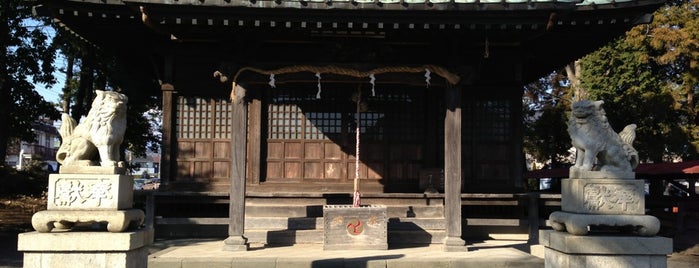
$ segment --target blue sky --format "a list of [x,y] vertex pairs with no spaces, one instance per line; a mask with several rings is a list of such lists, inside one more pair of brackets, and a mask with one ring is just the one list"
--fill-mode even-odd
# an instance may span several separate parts
[[60,99],[59,95],[61,92],[65,82],[65,74],[61,72],[55,72],[54,74],[57,80],[57,83],[50,87],[42,84],[35,84],[35,90],[47,101],[56,103],[60,103]]
[[[56,84],[49,87],[43,84],[35,84],[35,89],[46,101],[59,103],[60,101],[59,95],[61,94],[63,86],[64,86],[66,77],[65,73],[59,71],[55,71],[54,75],[57,81]],[[23,24],[27,27],[40,27],[43,32],[49,36],[49,40],[51,40],[55,34],[55,30],[51,26],[46,26],[41,22],[30,18],[23,21]],[[54,66],[58,69],[64,69],[66,65],[66,60],[60,51],[56,54],[56,58],[54,62]]]

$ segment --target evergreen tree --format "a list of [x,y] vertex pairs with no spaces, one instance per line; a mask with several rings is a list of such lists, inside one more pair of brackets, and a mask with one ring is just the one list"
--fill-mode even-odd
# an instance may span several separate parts
[[558,71],[540,79],[536,82],[525,86],[523,109],[525,131],[524,148],[525,152],[539,162],[545,163],[548,162],[551,167],[557,167],[567,163],[568,150],[571,146],[570,138],[567,132],[566,119],[565,111],[570,104],[570,99],[569,95],[571,91],[568,90],[570,84],[566,77]]
[[58,113],[55,107],[40,96],[34,88],[36,84],[52,85],[55,81],[53,74],[53,63],[55,55],[55,49],[52,45],[46,32],[48,21],[33,20],[31,3],[20,0],[2,0],[0,4],[0,125],[3,129],[0,133],[0,165],[4,165],[6,157],[8,142],[14,138],[26,141],[33,141],[35,137],[32,131],[31,123],[42,117],[57,119]]
[[656,12],[653,23],[634,27],[626,36],[615,41],[582,59],[582,86],[587,89],[591,99],[604,100],[607,116],[614,129],[620,131],[626,124],[634,123],[638,125],[636,141],[634,145],[642,159],[653,162],[670,161],[678,158],[689,159],[697,156],[697,116],[693,95],[698,88],[699,60],[699,14],[697,9],[699,0],[667,5]]
[[[642,160],[654,162],[694,159],[699,155],[699,119],[697,104],[693,97],[699,90],[699,0],[674,0],[655,12],[653,23],[635,26],[625,35],[579,60],[580,69],[566,66],[567,78],[544,78],[548,88],[556,88],[562,81],[566,81],[561,89],[566,92],[553,95],[571,101],[576,95],[595,100],[603,100],[608,119],[614,130],[619,131],[627,124],[634,123],[638,125],[635,146]],[[533,107],[539,110],[527,112],[537,115],[526,122],[525,150],[540,160],[551,160],[555,163],[560,154],[565,154],[564,148],[570,148],[569,140],[555,147],[545,142],[564,142],[553,137],[565,129],[565,125],[560,123],[560,116],[545,115],[561,112],[545,105],[533,106],[525,103],[525,108]],[[580,81],[580,88],[574,91],[571,87],[574,80]],[[558,107],[567,107],[570,103],[566,101],[557,103]],[[538,86],[533,84],[526,86],[527,91]],[[543,104],[551,101],[542,98]]]

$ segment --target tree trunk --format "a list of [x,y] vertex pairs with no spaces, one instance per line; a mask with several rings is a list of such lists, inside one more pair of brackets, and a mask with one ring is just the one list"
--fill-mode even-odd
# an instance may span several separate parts
[[73,71],[75,60],[75,56],[68,56],[67,60],[66,73],[66,79],[65,84],[63,89],[62,104],[62,111],[65,113],[70,113],[70,105],[72,96],[71,83],[73,79]]
[[570,87],[573,94],[572,100],[573,102],[581,100],[584,100],[588,98],[587,93],[580,85],[580,80],[579,76],[581,72],[581,69],[579,60],[577,60],[565,66],[565,70],[569,81],[570,81]]
[[104,71],[99,71],[99,69],[96,73],[96,76],[94,84],[94,88],[97,89],[102,90],[106,90],[107,86],[107,77]]
[[[10,30],[8,24],[8,10],[10,9],[10,5],[9,1],[2,1],[0,8],[0,126],[8,126],[8,117],[10,107],[12,107],[11,103],[10,88],[6,80],[10,80],[6,62],[7,64],[7,45],[10,38]],[[5,164],[7,149],[7,144],[9,139],[8,130],[0,131],[0,166]]]
[[85,115],[90,101],[85,98],[91,95],[89,92],[93,90],[94,80],[94,67],[92,63],[92,59],[90,56],[86,56],[82,59],[82,63],[80,67],[80,78],[79,85],[78,89],[76,93],[76,101],[73,107],[71,116],[78,122],[79,122],[81,116]]

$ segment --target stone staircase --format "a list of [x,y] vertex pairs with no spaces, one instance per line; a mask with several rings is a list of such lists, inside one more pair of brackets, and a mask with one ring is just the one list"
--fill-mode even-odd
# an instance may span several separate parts
[[[280,198],[262,198],[256,197],[248,198],[246,205],[246,215],[245,234],[251,243],[260,243],[276,245],[306,244],[311,243],[318,244],[323,243],[323,206],[327,204],[341,204],[345,197],[326,197],[317,198],[298,197]],[[442,200],[433,200],[429,198],[403,198],[389,197],[385,196],[379,197],[366,197],[362,199],[364,204],[379,204],[387,206],[388,228],[388,244],[420,244],[441,243],[444,237],[445,220]]]
[[[323,244],[323,206],[351,204],[350,194],[306,193],[265,193],[248,193],[246,200],[245,235],[251,243],[262,243],[272,245]],[[156,238],[225,238],[228,234],[228,197],[226,193],[199,193],[191,195],[160,193],[155,199],[155,212],[154,219]],[[440,244],[444,241],[446,225],[443,202],[444,194],[398,193],[365,193],[362,198],[362,203],[368,205],[383,205],[387,207],[388,226],[388,243],[410,245]],[[527,204],[521,195],[511,194],[462,194],[462,232],[465,238],[478,240],[490,238],[494,234],[526,234],[531,231],[526,215]],[[560,197],[547,197],[541,196],[538,202],[542,208],[560,206]],[[535,216],[540,226],[545,226],[545,220]]]

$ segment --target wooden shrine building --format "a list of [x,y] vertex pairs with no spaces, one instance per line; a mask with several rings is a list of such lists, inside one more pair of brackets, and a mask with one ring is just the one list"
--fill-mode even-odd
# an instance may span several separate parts
[[427,183],[443,193],[436,194],[443,209],[445,243],[462,243],[462,193],[516,193],[523,189],[524,156],[522,150],[522,86],[585,55],[638,24],[650,22],[652,12],[665,2],[658,0],[327,0],[77,0],[73,1],[42,1],[37,13],[50,16],[98,48],[111,52],[161,84],[163,127],[161,171],[162,193],[230,193],[230,205],[229,240],[233,244],[243,235],[245,221],[245,196],[276,198],[282,203],[295,194],[306,197],[338,193],[351,193],[355,170],[356,99],[360,98],[360,168],[361,190],[366,198],[386,196],[423,196]]

